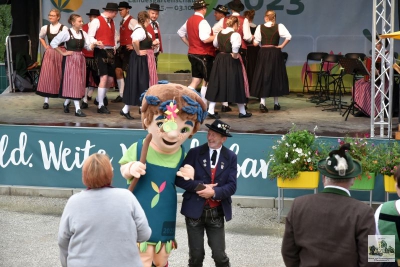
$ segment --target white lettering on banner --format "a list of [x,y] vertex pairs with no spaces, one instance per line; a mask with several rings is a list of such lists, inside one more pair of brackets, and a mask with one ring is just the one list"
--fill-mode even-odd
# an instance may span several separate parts
[[[20,134],[19,141],[19,147],[12,150],[11,151],[10,156],[8,160],[5,160],[5,154],[7,150],[8,144],[8,135],[3,135],[0,141],[0,166],[3,168],[7,167],[10,163],[10,162],[14,165],[21,165],[19,164],[28,165],[29,163],[29,167],[33,167],[33,165],[30,161],[32,157],[32,153],[26,161],[25,159],[25,150],[27,142],[27,135],[24,131]],[[19,159],[16,158],[17,153],[19,153]]]
[[[39,144],[40,144],[43,163],[45,169],[48,170],[50,169],[52,163],[56,170],[60,170],[60,164],[64,170],[71,171],[74,167],[81,168],[83,164],[84,159],[89,157],[91,148],[95,147],[95,145],[91,145],[90,140],[87,140],[84,148],[75,147],[75,151],[76,149],[74,160],[69,167],[67,163],[67,158],[71,153],[71,148],[63,148],[63,140],[60,144],[58,151],[58,156],[53,142],[49,142],[49,153],[46,148],[46,144],[41,140],[38,140]],[[80,160],[80,153],[78,152],[83,152],[82,160]],[[102,152],[101,153],[105,154],[105,150],[98,150]]]
[[[242,163],[241,165],[237,163],[237,177],[242,176],[243,178],[247,178],[251,177],[256,178],[261,174],[262,179],[267,179],[268,169],[270,163],[270,159],[266,164],[266,161],[262,159],[259,159],[260,164],[260,168],[258,170],[258,164],[257,159],[246,158]],[[229,149],[235,153],[237,155],[239,154],[240,148],[239,144],[235,143],[231,145]],[[191,142],[190,147],[191,148],[193,148],[199,146],[199,140],[194,138]],[[247,172],[248,167],[249,171]]]

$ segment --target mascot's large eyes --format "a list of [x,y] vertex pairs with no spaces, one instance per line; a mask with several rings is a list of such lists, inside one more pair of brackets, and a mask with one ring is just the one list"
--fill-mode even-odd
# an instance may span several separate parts
[[159,128],[163,128],[162,127],[164,123],[162,122],[157,122],[156,124]]
[[190,128],[189,127],[185,127],[181,129],[181,133],[186,133],[190,131]]

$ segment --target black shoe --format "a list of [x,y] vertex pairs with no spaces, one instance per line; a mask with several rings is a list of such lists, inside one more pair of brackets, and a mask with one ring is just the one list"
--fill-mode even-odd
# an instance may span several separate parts
[[110,114],[110,112],[104,105],[99,109],[97,109],[97,113],[106,114]]
[[125,117],[125,118],[129,120],[133,120],[135,118],[131,116],[130,113],[131,112],[125,113],[124,113],[122,109],[120,112],[120,115]]
[[262,113],[267,113],[268,111],[268,110],[265,105],[261,104],[260,104],[259,108]]
[[247,118],[252,116],[252,113],[246,112],[246,114],[239,113],[239,118]]
[[48,103],[44,103],[43,105],[43,109],[49,109],[49,104]]
[[77,109],[79,110],[75,112],[75,116],[82,117],[86,117],[86,115],[80,110],[82,109]]
[[119,94],[115,99],[111,101],[113,103],[117,103],[122,102],[122,98]]
[[69,108],[69,106],[70,104],[66,105],[62,105],[64,106],[64,113],[70,113]]
[[220,116],[216,113],[214,114],[208,113],[208,118],[215,119],[220,119]]
[[87,100],[90,101],[92,100],[92,97],[87,96]]
[[88,107],[88,103],[87,103],[83,101],[82,101],[81,105],[81,109],[87,109]]
[[222,105],[221,112],[229,112],[233,110],[228,106],[226,106]]
[[280,110],[281,108],[279,104],[278,102],[278,104],[274,104],[274,110]]
[[[103,100],[104,106],[108,106],[108,99],[106,96]],[[94,104],[98,106],[99,102],[95,99],[94,100]]]

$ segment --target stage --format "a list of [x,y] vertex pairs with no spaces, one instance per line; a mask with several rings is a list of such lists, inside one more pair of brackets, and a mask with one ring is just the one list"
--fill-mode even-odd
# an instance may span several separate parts
[[[338,111],[323,111],[331,101],[327,101],[318,106],[309,100],[312,94],[291,93],[287,96],[278,98],[282,109],[278,111],[273,111],[273,98],[268,98],[266,102],[269,113],[260,113],[259,108],[259,103],[257,99],[251,98],[248,105],[249,111],[253,113],[253,117],[239,119],[237,105],[231,105],[233,111],[225,113],[220,112],[221,104],[217,103],[216,110],[221,116],[221,120],[231,125],[231,132],[242,133],[275,134],[286,133],[294,123],[301,129],[313,130],[317,126],[316,134],[320,136],[341,137],[348,135],[354,136],[356,135],[363,136],[370,133],[370,118],[362,117],[355,117],[350,114],[347,121]],[[112,114],[106,115],[97,113],[97,107],[93,104],[93,100],[89,102],[89,108],[82,111],[88,116],[83,118],[74,116],[74,108],[72,102],[70,107],[71,113],[67,114],[63,113],[63,99],[49,99],[50,108],[46,110],[42,108],[44,99],[33,92],[20,92],[10,93],[6,91],[0,95],[0,124],[17,125],[56,126],[78,127],[143,129],[137,107],[133,107],[131,111],[134,120],[128,120],[119,114],[124,104],[120,103],[109,103],[108,108]],[[111,89],[108,94],[109,101],[115,99],[118,93]],[[342,100],[350,103],[351,94],[347,93]],[[393,118],[393,130],[397,129],[398,118]],[[207,128],[203,123],[201,130],[206,132]],[[211,123],[213,119],[206,119],[205,123]],[[379,135],[379,129],[375,129],[375,135]],[[346,111],[343,107],[341,114]]]

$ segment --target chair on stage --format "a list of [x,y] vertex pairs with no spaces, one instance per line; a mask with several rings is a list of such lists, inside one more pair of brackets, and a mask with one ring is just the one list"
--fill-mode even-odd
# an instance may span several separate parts
[[[303,83],[303,94],[305,91],[307,87],[307,92],[314,91],[314,94],[318,93],[320,96],[323,92],[323,86],[322,82],[323,76],[323,58],[328,54],[324,52],[310,52],[307,56],[305,67]],[[313,64],[317,64],[315,70],[311,70],[310,65]],[[316,76],[317,78],[315,85],[312,85],[313,77]],[[310,88],[314,88],[314,90],[310,90]],[[317,98],[317,96],[315,96],[311,98]]]
[[[323,109],[324,110],[338,110],[338,108],[341,113],[342,103],[341,98],[343,93],[342,90],[344,89],[343,76],[343,72],[340,66],[339,59],[344,58],[344,55],[327,54],[323,59],[324,78],[326,82],[325,85],[325,94],[327,100],[331,99],[332,101],[330,105],[326,105],[332,107]],[[332,90],[332,99],[328,96]]]

